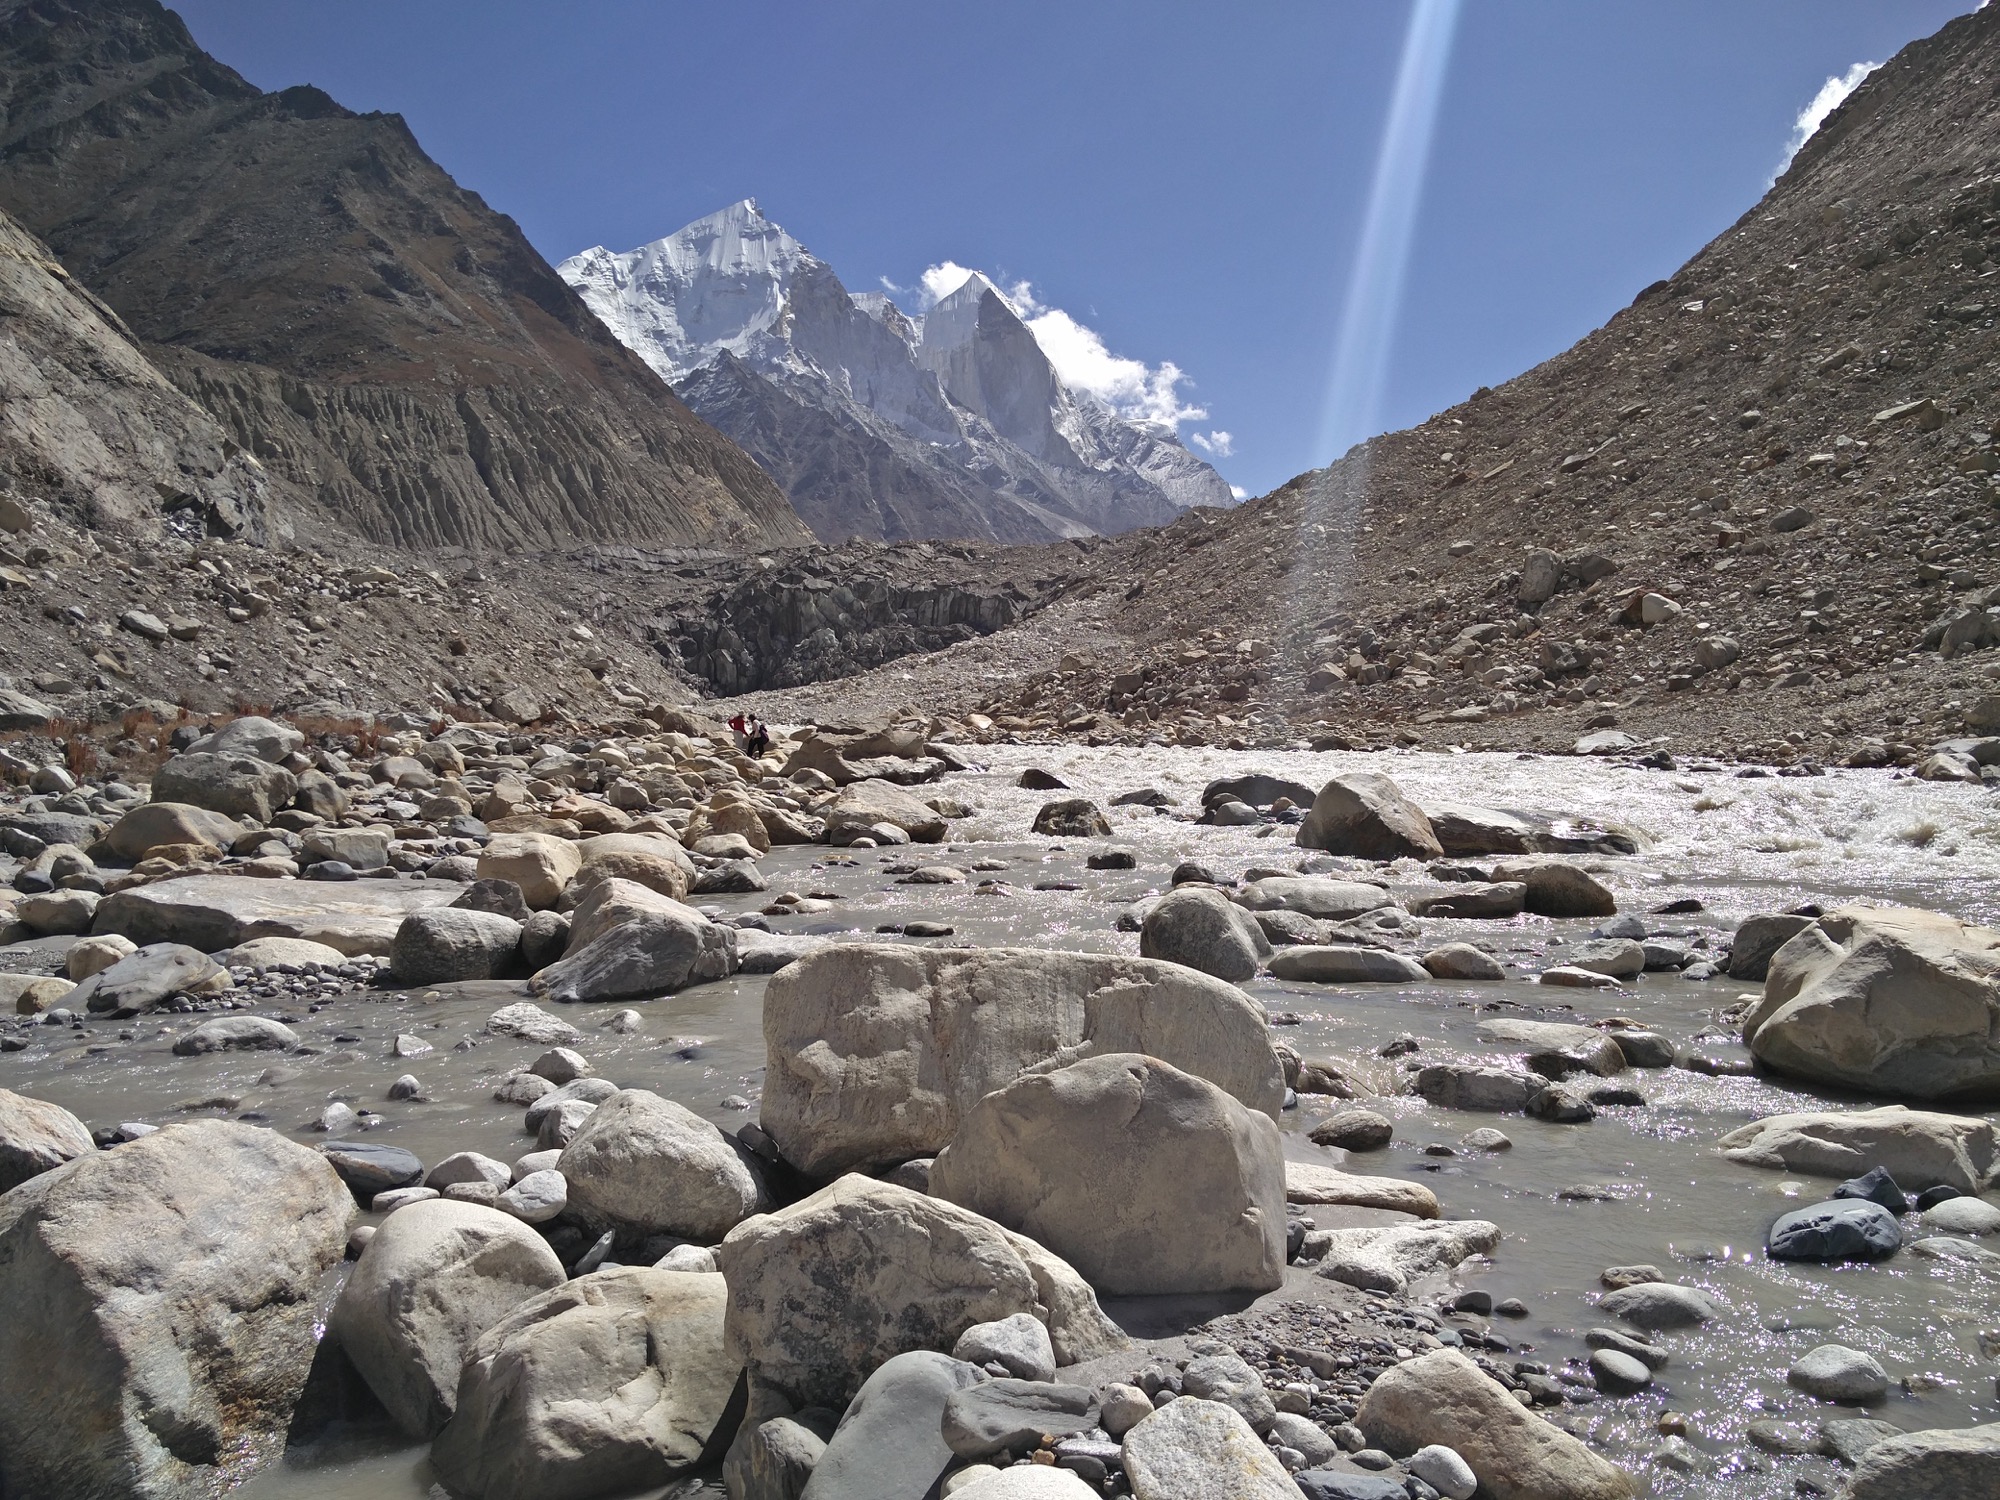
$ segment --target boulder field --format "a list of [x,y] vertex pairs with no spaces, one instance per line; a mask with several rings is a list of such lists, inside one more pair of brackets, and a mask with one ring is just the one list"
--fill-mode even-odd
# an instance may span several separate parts
[[[247,718],[180,745],[147,790],[110,782],[0,820],[17,869],[12,938],[68,940],[63,974],[16,987],[17,1027],[186,1016],[171,1055],[282,1066],[310,1055],[296,1017],[258,1014],[246,991],[305,1003],[367,983],[494,995],[483,1037],[541,1051],[494,1082],[534,1147],[512,1162],[462,1148],[426,1164],[337,1097],[320,1107],[317,1150],[243,1120],[89,1127],[44,1099],[0,1093],[0,1487],[10,1493],[212,1494],[278,1452],[332,1355],[454,1500],[586,1500],[718,1473],[735,1500],[1091,1495],[1623,1500],[1642,1483],[1553,1416],[1569,1399],[1639,1400],[1680,1341],[1711,1337],[1723,1305],[1647,1266],[1608,1268],[1587,1363],[1556,1380],[1492,1329],[1510,1310],[1463,1279],[1510,1250],[1499,1225],[1454,1211],[1454,1179],[1360,1174],[1344,1158],[1397,1143],[1406,1107],[1566,1129],[1643,1101],[1643,1075],[1683,1063],[1683,1044],[1622,1017],[1591,1022],[1558,996],[1643,984],[1648,974],[1761,973],[1740,1033],[1764,1068],[1919,1103],[1979,1100],[1991,1090],[1993,934],[1936,914],[1865,906],[1759,916],[1709,948],[1618,907],[1629,835],[1556,833],[1531,816],[1454,802],[1426,809],[1381,772],[1216,782],[1182,821],[1231,835],[1290,829],[1303,859],[1230,879],[1190,860],[1122,917],[1127,953],[916,944],[916,926],[857,939],[785,936],[701,898],[762,892],[771,849],[811,841],[836,856],[941,841],[970,807],[922,787],[958,758],[920,733],[790,738],[753,762],[719,728],[666,712],[628,733],[563,747],[479,727],[391,736],[370,752]],[[1896,1105],[1769,1116],[1715,1138],[1728,1161],[1840,1181],[1770,1224],[1770,1257],[1845,1263],[1904,1256],[1983,1269],[2000,1148],[1989,1120]],[[746,972],[766,973],[757,1118],[729,1131],[656,1091],[597,1074],[589,1029],[630,1029],[643,1005]],[[1300,1054],[1243,984],[1484,989],[1551,997],[1530,1013],[1481,1015],[1460,1052],[1428,1051],[1399,1068]],[[1868,1439],[1848,1431],[1857,1497],[1980,1469],[1986,1431]],[[1822,1343],[1792,1363],[1790,1388],[1840,1407],[1876,1403],[1893,1378],[1869,1351]],[[1087,845],[1091,869],[1130,870],[1097,803],[1075,796],[1041,808],[1032,837]],[[1454,922],[1586,922],[1533,963]],[[993,868],[938,853],[895,866],[902,882],[950,886]],[[1381,1093],[1301,1134],[1280,1129],[1301,1099]],[[1507,1135],[1473,1121],[1456,1151],[1506,1151]],[[810,915],[839,897],[785,892],[766,910]],[[420,1068],[433,1043],[409,1032],[390,1051]],[[423,1101],[412,1073],[388,1097]]]

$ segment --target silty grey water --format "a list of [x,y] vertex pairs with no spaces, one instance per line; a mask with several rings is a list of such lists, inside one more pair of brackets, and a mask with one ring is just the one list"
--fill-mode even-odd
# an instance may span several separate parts
[[[1708,1328],[1660,1336],[1673,1355],[1651,1391],[1571,1410],[1598,1444],[1661,1496],[1789,1496],[1799,1478],[1836,1483],[1830,1460],[1767,1457],[1744,1437],[1750,1419],[1848,1415],[1788,1389],[1784,1370],[1811,1346],[1832,1340],[1869,1351],[1908,1386],[1866,1413],[1910,1429],[2000,1420],[2000,1278],[1906,1255],[1873,1266],[1827,1267],[1766,1261],[1760,1247],[1769,1221],[1832,1186],[1724,1162],[1712,1143],[1734,1126],[1773,1112],[1875,1103],[1758,1078],[1714,1077],[1678,1069],[1634,1074],[1649,1102],[1577,1126],[1443,1110],[1394,1093],[1365,1101],[1398,1122],[1390,1149],[1343,1159],[1348,1169],[1424,1181],[1452,1216],[1492,1219],[1505,1235],[1489,1266],[1466,1265],[1460,1282],[1525,1301],[1529,1317],[1494,1328],[1551,1370],[1582,1354],[1603,1267],[1644,1262],[1714,1295],[1726,1314]],[[1113,928],[1118,913],[1191,857],[1227,875],[1299,864],[1289,828],[1208,829],[1142,808],[1109,808],[1117,843],[1137,854],[1137,870],[1090,872],[1084,857],[1101,842],[1038,839],[1025,832],[1047,794],[1013,786],[1022,767],[1041,765],[1097,801],[1150,784],[1193,811],[1208,779],[1258,769],[1316,786],[1340,769],[1386,769],[1420,802],[1455,801],[1629,825],[1649,841],[1640,856],[1592,861],[1627,912],[1694,895],[1707,909],[1695,916],[1648,918],[1656,930],[1711,936],[1750,912],[1859,898],[1923,906],[1983,922],[2000,914],[2000,798],[1990,790],[1845,770],[1805,779],[1739,779],[1727,769],[1652,772],[1583,759],[1413,753],[1374,757],[1191,750],[990,747],[984,771],[953,775],[935,788],[974,805],[945,850],[778,848],[762,862],[772,890],[838,892],[830,913],[769,919],[773,928],[861,941],[882,925],[930,918],[956,929],[944,942],[1136,952],[1137,936]],[[517,1109],[489,1098],[494,1080],[541,1049],[483,1033],[495,994],[381,990],[294,1017],[316,1052],[304,1057],[173,1057],[174,1016],[111,1024],[36,1033],[37,1046],[0,1058],[0,1085],[58,1101],[96,1127],[132,1119],[162,1122],[205,1100],[316,1143],[308,1123],[330,1097],[380,1112],[369,1138],[406,1146],[428,1161],[463,1148],[512,1159],[534,1148]],[[1493,1000],[1627,1017],[1718,1054],[1733,1045],[1715,1019],[1747,986],[1650,974],[1619,992],[1577,994],[1521,984],[1593,924],[1526,917],[1502,923],[1425,920],[1425,946],[1463,936],[1497,940],[1520,969],[1512,983],[1326,987],[1258,980],[1246,987],[1298,1022],[1276,1033],[1304,1054],[1337,1057],[1364,1085],[1390,1091],[1406,1061],[1493,1051],[1473,1031]],[[580,1047],[604,1077],[673,1097],[728,1130],[753,1117],[763,1059],[760,977],[742,977],[641,1004],[640,1034],[599,1029],[610,1008],[562,1012],[587,1033]],[[421,1447],[305,1449],[237,1492],[287,1500],[422,1496],[430,1484]],[[889,866],[1005,860],[998,887],[900,884]],[[1650,1461],[1662,1412],[1684,1414],[1698,1469],[1684,1473]],[[1284,1118],[1290,1155],[1343,1165],[1305,1135],[1338,1102],[1307,1097]],[[1425,1155],[1480,1125],[1498,1125],[1515,1143],[1505,1154]],[[388,1082],[409,1071],[425,1084],[425,1101],[387,1102]],[[387,1055],[399,1031],[423,1037],[436,1050],[411,1061]],[[1411,1058],[1385,1062],[1379,1049],[1402,1036],[1422,1044]],[[769,897],[742,895],[716,904],[753,912]],[[1419,867],[1392,868],[1392,881],[1421,883]],[[273,1065],[296,1072],[285,1082],[259,1083]]]

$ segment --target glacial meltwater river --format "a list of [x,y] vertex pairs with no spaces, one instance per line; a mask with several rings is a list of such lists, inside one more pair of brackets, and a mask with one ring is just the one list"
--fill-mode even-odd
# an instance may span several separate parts
[[[1495,1053],[1473,1030],[1496,999],[1595,1019],[1619,1013],[1717,1056],[1740,1050],[1715,1017],[1751,985],[1650,974],[1613,993],[1530,987],[1553,942],[1586,935],[1593,924],[1524,917],[1502,922],[1425,920],[1419,950],[1461,937],[1490,941],[1521,969],[1509,982],[1320,987],[1262,979],[1246,986],[1271,1008],[1300,1018],[1275,1034],[1307,1056],[1332,1056],[1385,1097],[1361,1100],[1397,1121],[1390,1148],[1344,1160],[1350,1170],[1425,1182],[1452,1216],[1492,1219],[1504,1233],[1490,1264],[1461,1267],[1459,1282],[1526,1301],[1530,1317],[1496,1328],[1552,1368],[1584,1350],[1603,1267],[1644,1262],[1712,1294],[1726,1315],[1707,1327],[1657,1336],[1672,1354],[1650,1391],[1571,1409],[1581,1430],[1657,1496],[1789,1497],[1799,1479],[1838,1486],[1831,1459],[1769,1457],[1745,1438],[1749,1420],[1846,1415],[1787,1388],[1785,1369],[1812,1345],[1835,1341],[1872,1353],[1902,1385],[1868,1414],[1909,1429],[2000,1421],[2000,1277],[1903,1253],[1881,1264],[1825,1267],[1767,1260],[1763,1232],[1779,1213],[1824,1196],[1833,1184],[1727,1163],[1713,1145],[1728,1130],[1768,1113],[1880,1103],[1760,1077],[1718,1077],[1675,1068],[1631,1074],[1649,1101],[1578,1125],[1448,1111],[1391,1091],[1406,1062]],[[1084,857],[1102,842],[1039,839],[1026,832],[1038,807],[1055,795],[1111,796],[1150,784],[1195,811],[1207,780],[1257,769],[1316,786],[1340,769],[1387,770],[1418,803],[1455,802],[1626,825],[1650,841],[1640,855],[1589,860],[1629,913],[1696,896],[1701,913],[1647,919],[1654,932],[1715,937],[1748,913],[1856,898],[1920,906],[1986,922],[2000,916],[2000,791],[1849,770],[1803,779],[1739,779],[1731,768],[1646,771],[1585,759],[1415,753],[1372,756],[1176,749],[992,748],[979,751],[991,769],[950,776],[933,788],[974,805],[944,848],[840,851],[781,847],[761,862],[772,890],[837,892],[830,913],[770,919],[773,928],[860,941],[882,924],[929,918],[956,929],[943,943],[1137,952],[1137,935],[1115,930],[1117,914],[1192,858],[1226,875],[1299,864],[1291,828],[1208,829],[1139,807],[1109,808],[1117,843],[1137,854],[1137,870],[1090,872]],[[297,1024],[320,1051],[286,1062],[298,1075],[275,1087],[258,1084],[271,1056],[173,1057],[164,1016],[79,1031],[47,1028],[28,1051],[0,1057],[0,1086],[60,1102],[92,1125],[173,1119],[188,1102],[224,1096],[301,1140],[327,1098],[344,1098],[381,1112],[368,1138],[405,1146],[428,1161],[465,1148],[511,1160],[532,1149],[517,1108],[491,1099],[494,1079],[542,1050],[482,1032],[492,998],[385,991],[346,997]],[[597,1030],[593,1012],[564,1013],[588,1033],[580,1049],[616,1084],[654,1089],[733,1131],[762,1083],[761,978],[739,978],[642,1003],[642,1034]],[[430,1488],[423,1447],[355,1437],[297,1449],[235,1492],[268,1500],[404,1500]],[[1001,888],[898,884],[884,865],[971,862],[1005,860]],[[1649,1461],[1663,1412],[1684,1413],[1702,1471],[1682,1473]],[[1306,1132],[1339,1103],[1307,1096],[1282,1121],[1289,1155],[1336,1164],[1344,1154],[1313,1147]],[[1512,1151],[1429,1156],[1423,1149],[1490,1124],[1513,1138]],[[1013,783],[1030,764],[1057,773],[1074,793],[1024,792]],[[386,1054],[402,1030],[430,1038],[437,1051],[408,1064]],[[389,1080],[409,1070],[424,1082],[426,1101],[387,1102]],[[1421,1044],[1411,1058],[1386,1061],[1378,1051],[1402,1036]],[[1411,863],[1388,871],[1397,886],[1430,884]],[[770,898],[741,895],[716,904],[754,912]]]

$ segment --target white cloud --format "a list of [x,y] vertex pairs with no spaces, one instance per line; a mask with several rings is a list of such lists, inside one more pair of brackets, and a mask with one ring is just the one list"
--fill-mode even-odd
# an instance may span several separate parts
[[[994,285],[1033,334],[1063,382],[1073,390],[1094,396],[1126,419],[1176,429],[1182,423],[1207,419],[1207,408],[1180,401],[1179,387],[1190,379],[1171,360],[1152,367],[1142,361],[1112,354],[1100,335],[1063,310],[1044,304],[1026,279]],[[918,282],[920,310],[926,310],[956,291],[978,272],[947,260],[926,268]],[[1227,457],[1230,435],[1219,431],[1195,440],[1208,450]]]
[[919,281],[923,306],[927,309],[959,289],[975,272],[948,260],[925,269]]
[[1048,308],[1024,319],[1065,385],[1096,397],[1127,419],[1174,428],[1184,422],[1205,420],[1209,413],[1205,407],[1181,402],[1178,387],[1189,378],[1171,360],[1152,367],[1145,362],[1112,354],[1098,334],[1060,309]]
[[1796,154],[1821,126],[1825,120],[1880,64],[1872,61],[1854,63],[1844,74],[1828,77],[1812,99],[1797,117],[1778,172],[1782,173],[1791,163]]
[[1239,502],[1248,498],[1248,492],[1244,487],[1232,484],[1230,490],[1233,498]]
[[1190,441],[1197,447],[1218,457],[1228,457],[1233,455],[1233,435],[1227,431],[1218,429],[1205,433],[1195,433],[1190,435]]

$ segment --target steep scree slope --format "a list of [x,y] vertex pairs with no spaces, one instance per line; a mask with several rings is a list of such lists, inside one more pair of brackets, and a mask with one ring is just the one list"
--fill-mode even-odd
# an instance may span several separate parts
[[0,490],[7,516],[0,530],[24,529],[27,496],[46,496],[97,526],[159,530],[165,509],[217,535],[261,536],[269,485],[260,467],[239,452],[217,423],[151,365],[114,312],[73,281],[47,248],[0,211]]
[[1477,744],[1563,744],[1605,723],[1670,743],[1787,759],[1859,754],[1988,721],[1977,700],[2000,685],[2000,559],[2000,425],[2000,95],[2000,9],[1985,9],[1903,50],[1833,114],[1763,201],[1686,265],[1565,353],[1410,430],[1387,435],[1232,512],[1193,512],[1166,529],[1119,539],[1099,557],[1093,619],[1126,644],[983,699],[998,716],[1122,735],[1271,740],[1337,728],[1359,742],[1406,734]]

